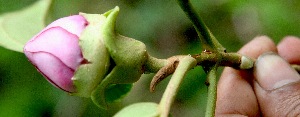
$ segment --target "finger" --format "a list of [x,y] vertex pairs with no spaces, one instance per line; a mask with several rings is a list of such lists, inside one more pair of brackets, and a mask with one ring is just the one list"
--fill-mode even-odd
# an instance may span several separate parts
[[289,66],[291,65],[278,55],[274,53],[267,53],[260,56],[256,62],[254,70],[254,74],[256,81],[254,84],[254,88],[260,107],[263,116],[277,117],[290,116],[296,116],[300,114],[300,77],[298,73],[294,69]]
[[285,37],[278,45],[277,47],[278,49],[278,54],[288,61],[289,63],[294,64],[300,64],[300,39],[296,37],[290,36],[289,37]]
[[228,116],[237,115],[252,116],[254,117],[259,115],[259,110],[255,95],[253,90],[251,86],[247,80],[242,78],[247,76],[248,73],[244,72],[240,72],[231,68],[225,68],[218,83],[216,110],[216,115],[219,116]]
[[[252,74],[251,72],[243,71],[239,71],[232,68],[226,67],[223,72],[218,83],[217,99],[216,114],[218,116],[229,116],[236,115],[255,116],[259,116],[259,109],[257,101],[255,94],[251,85],[252,78]],[[273,41],[267,37],[265,36],[260,36],[262,37],[257,37],[243,47],[239,51],[239,53],[246,55],[253,58],[257,58],[260,54],[269,51],[275,51],[276,53],[276,47]]]

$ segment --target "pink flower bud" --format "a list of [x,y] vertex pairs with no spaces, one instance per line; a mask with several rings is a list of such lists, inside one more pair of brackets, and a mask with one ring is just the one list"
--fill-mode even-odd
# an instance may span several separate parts
[[49,25],[39,33],[33,37],[30,41],[28,41],[24,48],[24,52],[27,57],[32,64],[38,69],[38,71],[42,73],[45,78],[55,86],[59,88],[68,92],[75,92],[75,88],[71,79],[74,75],[74,73],[79,65],[84,61],[81,50],[79,46],[79,38],[82,31],[84,30],[88,23],[85,18],[79,15],[71,16],[59,19],[55,21]]

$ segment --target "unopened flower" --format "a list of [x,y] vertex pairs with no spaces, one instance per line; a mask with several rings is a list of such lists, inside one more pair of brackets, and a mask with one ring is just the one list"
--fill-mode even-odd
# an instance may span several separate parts
[[145,44],[134,39],[119,35],[115,31],[115,23],[120,8],[116,7],[115,8],[103,14],[91,14],[81,13],[78,15],[67,17],[59,19],[52,23],[31,39],[24,47],[24,52],[29,60],[45,77],[49,81],[54,85],[63,90],[68,92],[73,95],[83,97],[90,97],[98,107],[106,108],[106,102],[112,102],[121,98],[130,91],[132,84],[137,81],[144,72],[145,63],[149,57],[147,53]]
[[29,60],[43,75],[47,80],[57,87],[68,92],[75,92],[76,90],[71,79],[74,75],[74,73],[79,65],[84,61],[79,43],[79,38],[83,30],[84,30],[88,23],[85,18],[79,15],[71,16],[59,19],[55,21],[49,25],[39,33],[33,37],[30,41],[28,41],[24,48],[24,52],[26,56]]

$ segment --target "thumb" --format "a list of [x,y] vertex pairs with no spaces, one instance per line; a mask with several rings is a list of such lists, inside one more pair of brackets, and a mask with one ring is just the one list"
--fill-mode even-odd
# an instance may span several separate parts
[[267,53],[260,56],[256,62],[254,70],[255,81],[254,84],[254,88],[260,108],[261,112],[262,112],[263,116],[273,116],[271,117],[280,116],[296,116],[300,114],[300,77],[298,73],[294,69],[289,66],[291,65],[275,53]]

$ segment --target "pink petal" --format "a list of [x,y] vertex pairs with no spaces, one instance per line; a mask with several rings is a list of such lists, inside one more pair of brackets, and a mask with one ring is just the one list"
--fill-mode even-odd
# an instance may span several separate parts
[[35,52],[44,52],[49,53],[55,56],[65,64],[74,70],[78,67],[83,59],[79,45],[78,41],[79,41],[78,37],[75,35],[60,27],[52,27],[42,32],[35,38],[28,42],[24,48],[24,51]]
[[78,37],[80,36],[82,31],[84,30],[88,23],[84,17],[80,15],[74,15],[72,16],[61,18],[55,21],[48,25],[45,29],[51,28],[52,27],[56,27],[58,26],[63,28],[64,29],[65,29],[71,33],[72,33],[78,36]]
[[74,71],[53,55],[49,53],[41,52],[34,53],[30,52],[25,52],[25,53],[29,58],[30,56],[30,60],[36,67],[46,78],[49,82],[50,82],[55,86],[68,92],[74,92],[75,90],[71,79],[74,74]]

